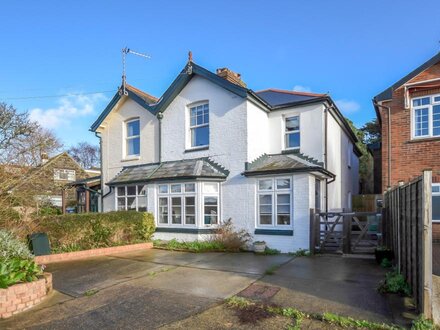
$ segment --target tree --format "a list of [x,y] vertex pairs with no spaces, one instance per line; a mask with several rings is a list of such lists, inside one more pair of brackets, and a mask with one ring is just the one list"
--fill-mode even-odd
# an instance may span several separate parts
[[81,142],[74,146],[73,146],[67,151],[70,156],[74,159],[85,169],[89,169],[95,167],[100,167],[100,152],[99,147],[91,144],[87,142]]
[[363,142],[368,145],[376,142],[380,142],[381,140],[381,129],[377,118],[374,119],[364,124],[359,130],[363,132],[364,136],[363,137]]

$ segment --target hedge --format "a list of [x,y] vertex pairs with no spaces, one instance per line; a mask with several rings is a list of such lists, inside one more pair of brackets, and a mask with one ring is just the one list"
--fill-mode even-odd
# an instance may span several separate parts
[[130,211],[129,212],[121,211],[119,212],[97,213],[71,214],[43,216],[38,219],[38,231],[47,233],[53,253],[77,251],[105,247],[138,243],[150,240],[155,230],[154,216],[150,213]]

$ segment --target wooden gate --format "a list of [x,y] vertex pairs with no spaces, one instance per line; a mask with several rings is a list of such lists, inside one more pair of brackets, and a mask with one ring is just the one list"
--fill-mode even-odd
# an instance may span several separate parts
[[373,254],[381,237],[380,227],[381,214],[374,212],[336,212],[334,213],[320,213],[312,214],[311,224],[311,252],[350,254]]

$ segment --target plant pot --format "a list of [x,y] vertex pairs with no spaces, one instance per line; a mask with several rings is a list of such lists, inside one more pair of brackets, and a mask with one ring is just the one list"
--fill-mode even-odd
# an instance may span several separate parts
[[375,250],[375,254],[376,262],[380,265],[385,258],[391,261],[394,259],[394,252],[390,250]]
[[254,242],[253,245],[255,254],[256,253],[264,253],[266,248],[266,243],[264,242]]

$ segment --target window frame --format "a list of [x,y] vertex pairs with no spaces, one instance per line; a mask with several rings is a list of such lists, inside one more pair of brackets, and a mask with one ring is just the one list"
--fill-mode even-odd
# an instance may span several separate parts
[[[54,180],[61,181],[75,181],[76,179],[76,170],[72,169],[66,169],[54,168],[54,177],[53,175]],[[67,178],[61,178],[61,174],[66,174],[67,176]],[[69,178],[69,177],[71,173],[73,177]]]
[[[124,144],[125,148],[124,157],[127,158],[135,158],[140,156],[141,152],[141,143],[140,139],[141,135],[141,130],[140,119],[141,118],[137,117],[136,118],[132,118],[124,122]],[[135,121],[139,122],[139,134],[137,135],[128,136],[128,125],[133,122],[137,122]],[[133,140],[138,138],[139,142],[139,153],[129,154],[129,141]]]
[[[300,114],[293,114],[291,115],[285,115],[281,118],[283,118],[283,125],[284,139],[283,137],[284,145],[284,150],[300,150],[301,146],[301,118]],[[287,131],[286,127],[287,119],[293,118],[297,117],[298,119],[298,130],[292,131]],[[289,147],[288,144],[288,136],[294,134],[299,134],[299,145],[296,147]]]
[[[440,196],[440,183],[432,183],[431,192],[432,196],[431,199],[431,203],[433,203],[433,197],[436,196]],[[434,219],[432,214],[432,223],[440,223],[440,218],[438,219]],[[439,187],[439,192],[434,192],[432,191],[434,187]]]
[[[221,211],[220,190],[221,186],[219,182],[211,181],[206,181],[201,183],[201,205],[202,203],[201,213],[202,217],[201,222],[201,226],[204,227],[208,227],[213,228],[217,227],[220,223],[221,215]],[[205,224],[205,197],[213,197],[217,198],[217,205],[216,203],[217,211],[217,223],[215,224]],[[216,184],[217,188],[216,187],[216,192],[211,192],[205,191],[205,184]]]
[[[177,183],[176,182],[172,183],[163,183],[157,184],[157,227],[171,227],[180,228],[184,227],[186,228],[190,227],[194,228],[198,226],[198,191],[196,182],[181,182]],[[172,199],[175,198],[181,198],[181,223],[172,223],[173,214],[172,213],[172,206],[173,208]],[[195,213],[194,215],[195,219],[194,224],[188,224],[186,220],[186,207],[187,203],[186,198],[188,197],[194,197],[194,209]],[[167,198],[167,223],[163,223],[159,222],[160,216],[160,202],[159,202],[161,198]],[[192,192],[188,191],[188,193],[185,188],[189,184],[194,184],[194,191]],[[172,192],[171,187],[175,185],[180,185],[180,192]],[[160,192],[160,186],[167,186],[167,192]]]
[[[210,110],[210,105],[208,100],[203,100],[187,105],[187,116],[188,120],[187,121],[188,125],[187,134],[188,134],[187,141],[187,149],[190,150],[204,149],[209,147],[210,143],[210,119],[211,115]],[[200,106],[204,106],[207,105],[208,109],[208,123],[203,122],[202,124],[197,124],[197,120],[194,126],[191,123],[191,117],[192,119],[191,113],[192,109],[196,108]],[[193,145],[193,131],[204,127],[208,127],[208,143],[206,144],[197,146]],[[202,113],[203,120],[204,122],[204,113]]]
[[[147,212],[149,211],[148,204],[148,186],[145,184],[129,184],[127,185],[119,185],[115,187],[115,210],[119,211],[139,211],[139,203],[139,198],[145,198],[146,203],[145,207],[145,211],[140,211],[141,212]],[[135,199],[135,209],[133,210],[128,210],[128,198],[132,198],[134,197]],[[122,210],[119,209],[119,203],[118,203],[120,198],[124,198],[125,204],[124,209]],[[128,187],[135,187],[135,193],[133,196],[132,194],[128,195]],[[119,188],[123,188],[122,187],[124,188],[124,195],[119,195]],[[142,187],[141,191],[145,189],[145,194],[140,194],[139,191],[139,187]]]
[[[411,137],[413,140],[431,138],[440,138],[440,132],[438,135],[434,135],[433,128],[434,130],[434,117],[433,119],[434,106],[440,106],[440,94],[431,94],[433,95],[428,95],[415,97],[411,98],[410,108],[411,110]],[[416,121],[416,110],[428,109],[428,134],[422,135],[416,135],[417,128],[416,127],[417,122]],[[423,99],[428,97],[430,101],[429,104],[423,105],[414,106],[414,101]],[[438,101],[434,100],[439,97]],[[440,128],[440,122],[438,127]]]
[[[277,177],[266,177],[257,179],[256,190],[257,194],[257,198],[256,202],[257,208],[256,228],[273,228],[278,229],[292,228],[294,219],[293,190],[293,178],[290,176],[281,176]],[[278,224],[278,195],[285,195],[289,193],[289,217],[290,223],[286,225],[282,224]],[[261,224],[260,201],[260,195],[270,195],[272,200],[271,217],[271,224]],[[277,179],[288,179],[290,183],[290,188],[277,188]],[[272,180],[272,185],[271,189],[260,189],[260,182],[265,180]]]

